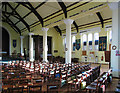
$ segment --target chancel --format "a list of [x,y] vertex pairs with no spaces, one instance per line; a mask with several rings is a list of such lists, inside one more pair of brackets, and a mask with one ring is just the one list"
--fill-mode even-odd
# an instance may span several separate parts
[[67,0],[44,0],[40,1],[32,0],[16,2],[12,1],[2,1],[0,5],[1,6],[0,39],[0,62],[1,70],[0,81],[0,92],[3,93],[49,93],[53,92],[60,93],[67,93],[71,92],[76,93],[120,93],[120,31],[120,0],[103,0],[99,1],[93,0],[73,0],[75,1]]

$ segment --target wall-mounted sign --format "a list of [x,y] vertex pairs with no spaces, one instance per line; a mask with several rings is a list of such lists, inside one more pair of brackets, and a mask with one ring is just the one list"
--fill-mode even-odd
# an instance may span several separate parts
[[116,56],[120,56],[120,51],[118,50],[116,50]]
[[81,46],[81,39],[76,39],[76,49],[79,50]]
[[13,40],[13,47],[15,48],[17,45],[17,41],[15,40]]
[[107,36],[103,37],[99,37],[99,51],[106,51],[107,45]]

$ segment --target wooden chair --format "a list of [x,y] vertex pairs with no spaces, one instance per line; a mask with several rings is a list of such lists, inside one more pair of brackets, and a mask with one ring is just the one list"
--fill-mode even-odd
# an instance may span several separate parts
[[88,89],[89,91],[89,93],[94,93],[92,92],[99,93],[100,86],[100,82],[99,84],[98,80],[96,85],[93,85],[91,84],[86,87],[86,93],[87,91]]
[[56,82],[47,84],[47,93],[51,93],[53,92],[56,93],[54,92],[58,93],[59,91],[60,86],[60,82],[58,82],[54,83]]
[[31,85],[27,87],[29,88],[28,89],[29,93],[41,93],[42,91],[42,85]]
[[9,88],[8,90],[9,92],[7,93],[23,93],[23,88],[25,87],[16,87],[12,88]]

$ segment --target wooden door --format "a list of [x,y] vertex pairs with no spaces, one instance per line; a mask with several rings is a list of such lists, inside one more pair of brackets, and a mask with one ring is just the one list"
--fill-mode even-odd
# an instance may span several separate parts
[[105,62],[110,62],[111,52],[112,51],[105,51]]

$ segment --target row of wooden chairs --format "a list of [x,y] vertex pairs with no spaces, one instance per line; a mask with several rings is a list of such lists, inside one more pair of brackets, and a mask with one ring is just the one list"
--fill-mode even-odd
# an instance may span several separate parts
[[90,93],[92,92],[93,93],[93,92],[98,93],[105,92],[105,87],[107,87],[108,83],[110,83],[112,79],[110,78],[112,77],[111,74],[112,70],[111,69],[107,71],[109,72],[104,72],[96,79],[89,85],[86,87],[86,93],[88,89]]
[[[8,80],[2,80],[4,81],[3,84],[7,85],[8,84],[9,85],[9,83],[4,83],[7,82],[12,82],[12,84],[10,84],[10,85],[17,84],[18,84],[18,85],[22,83],[20,80],[16,80],[19,78],[23,75],[23,76],[26,75],[25,78],[24,76],[25,79],[28,74],[26,72],[28,71],[28,73],[30,73],[31,76],[31,72],[28,70],[26,71],[26,69],[24,68],[22,68],[22,65],[24,65],[24,63],[22,63],[22,64],[20,67],[20,63],[17,64],[16,62],[14,65],[12,64],[8,66],[4,65],[3,67],[5,67],[3,70],[5,71],[2,73],[6,75],[9,74],[10,71],[10,73],[11,75],[9,76],[12,78],[7,78],[10,80],[6,81]],[[53,75],[55,78],[56,74],[61,73],[63,75],[64,72],[66,71],[66,73],[68,69],[72,71],[79,70],[81,69],[78,69],[80,66],[80,64],[75,65],[73,64],[66,64],[68,65],[61,64],[63,65],[59,64],[55,64],[54,66],[56,67],[51,66],[53,67],[49,67],[51,68],[49,69],[54,68],[54,75]],[[91,65],[83,65],[85,66],[81,66],[82,69],[83,67],[83,72],[85,69],[89,69],[89,67]],[[44,72],[43,75],[44,75],[48,72],[45,71],[45,73],[44,70],[45,69],[47,69],[45,68],[51,65],[49,64],[50,65],[45,65],[43,69],[42,68],[43,71],[41,72]],[[14,87],[13,89],[13,87],[8,90],[11,91],[15,89],[15,90],[20,88]],[[28,83],[28,81],[24,81],[23,83]],[[16,78],[15,77],[15,76],[20,76]],[[15,73],[13,74],[12,75],[11,73]],[[8,69],[7,70],[7,71],[4,70]],[[20,70],[21,71],[18,70],[19,68]],[[41,75],[40,72],[39,75]],[[21,80],[23,79],[22,77]],[[20,89],[22,89],[21,87]],[[15,72],[16,71],[18,72]]]
[[[100,66],[98,66],[88,70],[88,71],[86,71],[83,73],[82,74],[78,74],[77,77],[73,77],[72,80],[70,79],[70,81],[68,81],[68,85],[71,85],[71,91],[72,91],[72,89],[74,89],[74,91],[79,90],[80,92],[81,90],[85,89],[86,84],[87,85],[90,84],[95,79],[95,77],[98,77],[98,76],[100,72],[99,71],[98,69],[100,69]],[[74,85],[74,87],[72,88],[73,85]],[[82,84],[85,84],[82,86]],[[77,86],[76,88],[75,86]],[[98,73],[98,74],[97,74]],[[85,86],[84,86],[85,85]],[[84,87],[83,86],[84,86]]]

